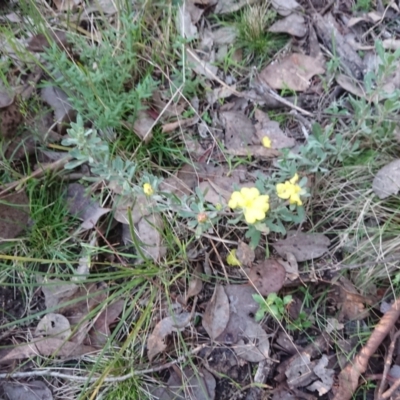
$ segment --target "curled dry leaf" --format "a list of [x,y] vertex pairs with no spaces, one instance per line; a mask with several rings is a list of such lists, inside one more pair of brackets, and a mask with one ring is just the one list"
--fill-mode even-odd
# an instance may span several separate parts
[[392,195],[396,195],[400,189],[400,159],[396,159],[379,170],[374,179],[372,185],[372,187],[375,193],[380,199],[384,199]]
[[269,32],[280,33],[287,33],[293,36],[300,37],[304,37],[307,32],[307,28],[305,22],[304,16],[297,14],[291,14],[281,20],[276,21],[268,30]]
[[18,236],[27,226],[29,219],[29,200],[25,192],[21,191],[22,192],[15,192],[7,196],[0,198],[0,239],[12,239]]
[[285,257],[285,253],[292,253],[298,262],[309,260],[320,257],[328,252],[328,247],[330,244],[330,240],[325,235],[317,233],[309,233],[293,231],[288,231],[286,239],[282,239],[272,244],[274,248],[280,256]]
[[43,279],[39,275],[37,278],[38,283],[41,283],[42,285],[41,289],[45,297],[45,303],[46,309],[53,309],[66,300],[72,296],[78,291],[79,287],[78,285],[58,279]]
[[70,337],[72,332],[71,329],[70,324],[67,318],[60,314],[53,313],[49,313],[44,316],[39,322],[34,332],[34,336],[47,336],[56,338],[64,340]]
[[229,305],[229,301],[224,289],[222,285],[216,285],[213,296],[207,306],[202,320],[202,324],[204,328],[207,332],[211,339],[214,340],[223,332],[227,325],[229,320],[230,312]]
[[97,201],[93,200],[86,192],[86,190],[84,186],[78,183],[75,183],[68,185],[67,194],[66,192],[67,205],[68,211],[73,215],[83,221],[81,225],[82,229],[91,229],[95,226],[98,221],[100,217],[110,212],[110,208],[102,208]]
[[166,337],[173,332],[181,331],[190,324],[191,318],[193,314],[186,312],[185,313],[179,314],[173,316],[167,317],[158,322],[153,331],[149,337],[147,342],[148,354],[149,360],[152,361],[156,355],[162,352],[167,348],[167,344],[165,342]]
[[271,293],[277,293],[282,287],[286,277],[286,272],[284,267],[279,263],[276,260],[268,259],[261,264],[253,266],[248,274],[249,279],[251,284],[254,285],[262,296],[267,296]]
[[295,91],[303,91],[307,90],[310,84],[309,80],[315,75],[325,73],[321,60],[298,53],[294,53],[278,61],[274,62],[267,66],[260,74],[259,78],[269,86],[274,89],[283,89],[288,88]]
[[10,400],[53,400],[53,396],[51,391],[46,385],[43,381],[30,381],[22,383],[14,382],[5,382],[2,384],[2,388],[7,399]]

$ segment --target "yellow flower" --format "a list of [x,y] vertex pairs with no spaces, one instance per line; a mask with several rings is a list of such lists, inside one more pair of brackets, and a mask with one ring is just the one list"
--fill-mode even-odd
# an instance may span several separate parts
[[235,249],[231,251],[230,251],[228,255],[226,260],[228,264],[228,265],[233,266],[240,266],[241,264],[239,260],[237,259],[236,254],[236,249]]
[[289,199],[289,204],[296,204],[301,207],[302,203],[300,198],[300,194],[303,194],[303,190],[297,183],[299,179],[297,172],[292,179],[283,183],[277,183],[276,188],[278,197],[285,199]]
[[246,222],[249,224],[253,224],[257,221],[262,220],[265,218],[266,213],[269,209],[269,195],[260,195],[258,189],[254,188],[242,188],[240,192],[238,191],[233,192],[230,199],[228,204],[230,208],[235,209],[239,208],[243,210]]
[[150,196],[154,193],[154,191],[150,183],[145,183],[143,186],[143,190],[145,194],[145,195]]
[[262,143],[264,147],[269,148],[271,148],[271,140],[268,136],[264,136],[262,139]]

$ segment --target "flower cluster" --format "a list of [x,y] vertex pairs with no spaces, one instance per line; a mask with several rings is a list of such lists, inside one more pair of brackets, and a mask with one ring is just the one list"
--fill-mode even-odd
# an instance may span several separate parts
[[270,207],[269,204],[269,195],[260,195],[258,188],[243,188],[239,191],[236,191],[232,193],[231,197],[228,204],[231,209],[242,209],[245,217],[246,222],[249,224],[253,224],[257,221],[261,221],[265,218],[266,214]]
[[304,193],[302,188],[297,183],[299,179],[297,172],[293,178],[283,183],[277,183],[276,188],[278,197],[284,199],[288,199],[290,204],[295,204],[301,207],[302,203],[300,195]]

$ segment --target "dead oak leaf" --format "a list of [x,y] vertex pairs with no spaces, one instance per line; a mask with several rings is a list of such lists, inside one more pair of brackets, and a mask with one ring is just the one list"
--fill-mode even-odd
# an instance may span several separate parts
[[293,53],[279,61],[276,61],[267,66],[260,74],[260,79],[273,89],[290,89],[296,91],[303,91],[307,90],[310,84],[309,80],[315,75],[324,73],[325,70],[321,61],[312,57],[297,53]]
[[292,231],[288,231],[286,239],[282,239],[272,244],[274,248],[280,256],[285,257],[287,253],[292,253],[298,262],[305,261],[320,257],[328,252],[328,247],[330,244],[329,238],[322,234],[318,233],[311,233]]

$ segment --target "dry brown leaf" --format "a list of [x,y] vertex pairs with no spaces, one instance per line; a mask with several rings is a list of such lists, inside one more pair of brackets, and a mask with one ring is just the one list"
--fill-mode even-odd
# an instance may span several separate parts
[[152,138],[152,129],[154,125],[155,120],[145,111],[139,111],[138,115],[134,123],[133,129],[136,135],[140,138],[146,143],[148,143]]
[[242,331],[240,340],[235,344],[234,349],[235,353],[240,357],[245,360],[251,362],[259,362],[265,359],[269,358],[270,345],[268,336],[261,326],[255,322],[251,319],[247,319],[246,323],[242,324]]
[[158,214],[154,213],[141,219],[138,224],[137,231],[137,235],[140,242],[141,250],[144,253],[145,257],[148,257],[152,259],[156,262],[166,255],[166,247],[162,246],[162,232],[164,227],[164,223],[162,217]]
[[153,92],[152,99],[151,103],[153,108],[160,114],[166,117],[178,117],[184,112],[185,108],[185,103],[177,102],[174,101],[170,102],[170,92],[163,92],[158,90]]
[[236,257],[239,261],[242,266],[246,267],[250,267],[252,264],[255,258],[255,253],[254,251],[249,245],[242,241],[240,241],[238,247],[236,251]]
[[207,305],[202,321],[202,325],[207,332],[211,339],[214,340],[223,332],[227,325],[229,320],[229,301],[224,289],[222,285],[216,285],[214,293],[210,301]]
[[[199,37],[197,28],[195,24],[201,17],[203,10],[197,8],[193,2],[189,1],[185,1],[183,5],[178,8],[177,17],[176,15],[177,28],[181,36],[188,39],[197,39]],[[193,23],[192,14],[197,21]],[[199,11],[196,13],[197,9]]]
[[49,357],[72,358],[95,352],[95,348],[71,342],[67,342],[64,340],[53,338],[45,338],[26,344],[20,344],[10,349],[0,350],[0,364],[7,363],[16,360],[21,360],[39,355]]
[[19,192],[15,192],[7,196],[0,198],[0,239],[12,239],[18,236],[27,226],[29,219],[29,200],[24,191]]
[[0,109],[6,108],[9,106],[14,102],[15,96],[12,89],[8,88],[7,88],[2,84],[0,84]]
[[77,113],[72,107],[65,92],[59,88],[54,86],[47,86],[41,90],[41,96],[42,100],[50,106],[54,111],[54,119],[58,126],[59,133],[65,131],[67,126],[72,122],[75,122]]
[[110,16],[118,12],[117,3],[113,0],[93,0],[90,2],[90,6],[85,8],[86,13],[101,12]]
[[315,75],[324,73],[325,70],[321,61],[317,59],[298,53],[294,53],[278,61],[276,61],[267,66],[260,74],[260,79],[273,89],[290,89],[296,91],[303,91],[307,90],[310,84],[309,80]]
[[372,185],[373,190],[380,199],[384,199],[392,195],[396,195],[400,189],[400,158],[391,162],[379,170],[374,179]]
[[236,150],[245,147],[253,142],[253,140],[255,133],[255,129],[251,121],[244,113],[236,111],[226,111],[220,113],[220,118],[224,125],[225,129],[225,144],[228,149],[232,149]]
[[68,185],[66,196],[67,204],[68,211],[73,215],[83,221],[81,225],[82,229],[92,229],[97,223],[100,217],[106,214],[112,210],[108,208],[102,208],[97,201],[93,200],[86,192],[85,186],[77,183],[73,183]]
[[71,335],[72,331],[71,330],[70,324],[67,318],[60,314],[53,313],[49,313],[44,316],[39,322],[35,330],[34,335],[36,337],[40,336],[45,337],[45,336],[52,337],[59,339],[64,340],[68,339]]
[[278,13],[282,16],[287,16],[291,14],[296,10],[300,8],[300,4],[298,3],[294,0],[272,0],[272,5]]
[[285,269],[287,278],[292,281],[298,278],[299,276],[298,268],[298,264],[296,258],[292,253],[286,251],[284,259],[282,258],[278,258],[277,260]]
[[[20,105],[16,102],[12,101],[10,104],[4,107],[0,107],[0,138],[12,139],[17,136],[19,126],[23,123],[23,116],[20,110]],[[3,104],[7,104],[9,99],[4,94],[2,97],[0,93],[0,100]]]
[[364,304],[365,303],[372,305],[373,301],[359,294],[357,290],[354,286],[351,281],[343,276],[341,276],[332,289],[329,294],[329,297],[336,302],[336,306],[340,311],[338,318],[339,321],[348,320],[361,320],[368,317],[369,313]]
[[363,85],[359,82],[343,74],[339,74],[336,78],[337,83],[344,89],[348,92],[354,95],[363,98],[367,97],[366,96],[366,94],[364,90]]
[[50,41],[54,41],[60,49],[64,50],[69,48],[69,45],[66,32],[57,30],[51,30],[44,34],[40,33],[32,37],[29,42],[27,49],[33,52],[43,52],[46,48],[50,47]]
[[272,244],[274,248],[280,256],[285,257],[285,253],[292,253],[298,262],[309,260],[320,257],[328,252],[328,247],[330,244],[330,240],[325,235],[317,233],[311,233],[292,231],[288,231],[286,239],[282,239]]
[[307,32],[307,28],[305,22],[304,16],[297,14],[291,14],[286,17],[282,19],[275,22],[268,30],[269,32],[280,33],[287,33],[293,36],[300,37],[304,37]]
[[212,80],[216,78],[218,71],[218,67],[212,65],[210,61],[202,60],[200,56],[192,49],[187,49],[187,58],[188,66],[193,69],[193,71],[200,75],[204,76],[207,78]]
[[173,332],[182,331],[189,325],[191,320],[192,314],[188,312],[184,312],[186,313],[178,314],[173,316],[167,317],[158,322],[153,331],[150,335],[147,342],[148,354],[149,360],[152,361],[156,355],[163,351],[167,348],[167,344],[165,342],[166,337]]
[[258,141],[258,143],[262,143],[263,138],[266,136],[271,140],[271,148],[274,149],[291,148],[295,146],[296,142],[293,138],[289,138],[280,128],[278,122],[274,121],[263,121],[256,125],[256,134]]
[[225,45],[229,45],[233,43],[238,35],[238,31],[237,27],[233,26],[226,26],[219,28],[214,31],[212,31],[213,39],[214,44],[220,46]]
[[316,376],[321,379],[313,382],[307,389],[311,391],[318,391],[319,398],[321,397],[332,389],[333,381],[333,376],[335,373],[334,369],[327,368],[329,360],[327,356],[324,353],[321,358],[318,360],[317,364],[313,367],[313,371]]
[[268,259],[261,264],[253,266],[248,274],[249,280],[252,285],[257,289],[262,296],[267,296],[271,293],[277,293],[282,287],[286,277],[286,273],[284,267],[279,263],[276,260]]
[[129,213],[133,223],[136,224],[144,217],[150,214],[153,203],[151,199],[147,197],[143,194],[144,195],[136,195],[136,197],[128,196],[115,196],[114,199],[115,210],[114,217],[118,222],[129,225]]
[[206,370],[201,368],[196,370],[196,373],[191,367],[187,366],[178,372],[175,370],[172,371],[167,383],[166,387],[154,386],[150,389],[150,393],[156,398],[160,400],[184,400],[188,399],[203,400],[214,400],[215,396],[216,381],[212,374]]
[[[184,301],[185,304],[187,304],[189,298],[195,296],[197,296],[201,291],[203,287],[202,281],[199,276],[194,276],[190,279],[186,295]],[[200,275],[202,273],[202,269],[200,264],[199,263],[196,269],[196,274]]]
[[230,304],[230,312],[228,324],[224,330],[215,341],[224,343],[233,347],[237,355],[246,360],[252,362],[259,362],[268,357],[270,345],[268,337],[263,329],[254,320],[254,315],[257,311],[259,307],[258,303],[252,298],[256,291],[251,285],[229,285],[224,288]]
[[53,396],[51,391],[46,385],[43,381],[31,381],[22,383],[16,382],[3,382],[2,387],[3,391],[6,396],[7,400],[53,400]]
[[79,287],[78,285],[58,279],[42,279],[39,275],[37,278],[38,283],[41,283],[42,285],[41,289],[45,297],[45,305],[47,310],[52,310],[67,299],[74,295],[78,291]]
[[111,332],[109,326],[114,323],[123,310],[125,304],[125,300],[117,300],[106,307],[100,314],[96,319],[92,330],[89,332],[91,345],[98,346],[103,346],[107,341],[110,336]]

